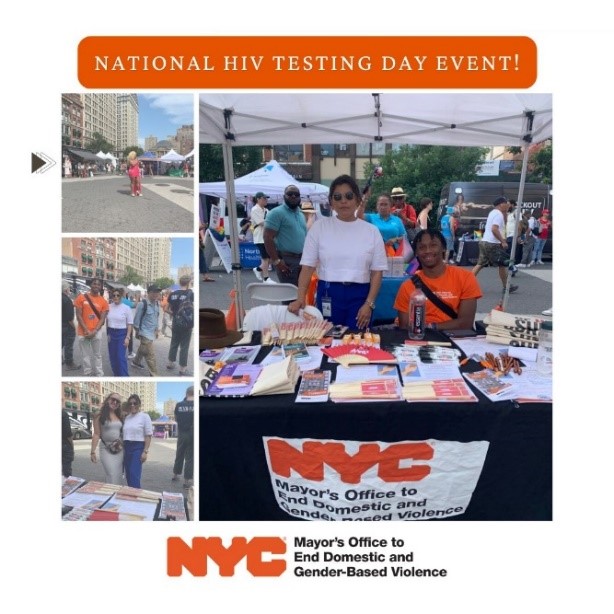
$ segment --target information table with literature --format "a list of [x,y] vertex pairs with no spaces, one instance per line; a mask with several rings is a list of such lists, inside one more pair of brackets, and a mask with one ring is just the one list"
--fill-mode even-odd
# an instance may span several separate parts
[[[200,520],[401,520],[408,519],[491,520],[552,520],[552,403],[509,399],[493,402],[475,388],[473,402],[376,401],[296,403],[296,393],[260,397],[200,398]],[[387,349],[406,340],[404,331],[382,330],[380,347]],[[430,341],[450,341],[439,333],[428,331]],[[334,382],[337,365],[322,361],[322,369],[331,370]],[[270,348],[262,347],[256,363],[266,356]],[[472,361],[466,361],[462,371],[472,370]]]

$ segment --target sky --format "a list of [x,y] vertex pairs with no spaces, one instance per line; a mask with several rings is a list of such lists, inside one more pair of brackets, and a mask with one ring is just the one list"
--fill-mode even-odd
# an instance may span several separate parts
[[139,110],[139,145],[143,147],[145,138],[152,135],[156,136],[159,141],[165,139],[170,135],[175,135],[176,131],[181,125],[194,124],[194,96],[190,94],[138,94]]
[[156,392],[156,409],[159,413],[163,413],[163,403],[169,399],[173,399],[177,402],[185,398],[185,393],[187,388],[191,383],[188,381],[182,381],[180,382],[158,382]]
[[172,276],[176,277],[177,268],[184,265],[191,265],[194,269],[194,248],[193,239],[189,238],[175,238],[171,240],[171,268]]

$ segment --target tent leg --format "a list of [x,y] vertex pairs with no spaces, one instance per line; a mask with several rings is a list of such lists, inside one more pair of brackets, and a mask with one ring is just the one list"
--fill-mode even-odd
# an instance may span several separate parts
[[[510,258],[514,261],[517,241],[518,228],[522,206],[528,161],[529,153],[529,142],[524,147],[521,175],[516,210],[515,212],[516,220],[514,227],[514,231],[510,254]],[[508,272],[506,285],[503,293],[502,310],[507,312],[507,306],[509,295],[509,289],[511,282],[511,274]]]
[[243,319],[243,309],[241,285],[241,272],[240,255],[237,222],[237,215],[234,180],[233,159],[232,145],[227,139],[223,145],[224,176],[226,180],[228,211],[229,222],[231,226],[230,232],[233,280],[235,291],[235,301],[237,330],[241,330]]

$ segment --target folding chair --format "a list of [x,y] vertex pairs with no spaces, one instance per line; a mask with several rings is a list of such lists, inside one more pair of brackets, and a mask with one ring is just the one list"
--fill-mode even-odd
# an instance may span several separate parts
[[284,283],[251,283],[247,285],[246,289],[253,306],[275,303],[279,304],[286,303],[296,300],[298,293],[298,288],[292,284]]

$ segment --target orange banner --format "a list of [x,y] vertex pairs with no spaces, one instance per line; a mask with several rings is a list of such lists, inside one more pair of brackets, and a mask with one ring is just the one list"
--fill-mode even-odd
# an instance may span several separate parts
[[241,36],[207,37],[169,37],[157,36],[139,37],[98,36],[84,38],[78,46],[78,79],[84,87],[96,89],[294,89],[427,88],[431,89],[478,88],[529,88],[537,78],[537,47],[533,40],[525,36],[393,37],[343,37],[339,36],[247,37]]

